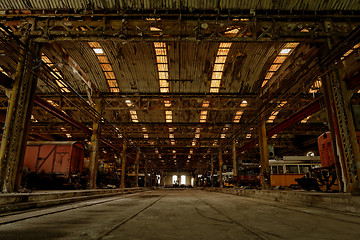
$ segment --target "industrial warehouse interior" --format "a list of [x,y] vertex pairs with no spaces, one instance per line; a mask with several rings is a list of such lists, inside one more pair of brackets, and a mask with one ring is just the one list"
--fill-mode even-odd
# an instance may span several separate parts
[[0,161],[0,239],[259,239],[360,239],[360,2],[356,0],[64,0],[0,0],[0,114],[1,136]]

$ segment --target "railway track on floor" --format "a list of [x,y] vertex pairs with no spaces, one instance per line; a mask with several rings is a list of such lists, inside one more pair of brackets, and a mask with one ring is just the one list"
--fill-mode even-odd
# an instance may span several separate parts
[[[262,199],[255,199],[257,198],[250,199],[247,197],[240,196],[229,194],[232,196],[240,197],[244,200],[249,202],[253,202],[253,199],[259,200],[265,205],[278,208],[284,210],[292,211],[310,215],[338,221],[343,222],[359,225],[360,225],[360,215],[358,215],[341,211],[312,207],[306,207],[308,208],[321,209],[321,210],[329,212],[329,214],[343,214],[348,216],[353,217],[359,218],[359,222],[358,222],[342,219],[335,217],[323,214],[319,214],[311,212],[305,210],[297,209],[298,208],[303,208],[307,206],[302,206],[287,204],[283,202],[282,201],[282,206],[277,205],[279,204],[274,204],[267,202]],[[225,193],[217,192],[220,194],[227,194]]]
[[11,213],[7,213],[0,215],[0,226],[8,224],[22,221],[26,220],[40,217],[54,214],[69,211],[78,209],[92,206],[111,202],[121,200],[119,199],[129,198],[140,195],[146,192],[145,192],[123,195],[125,196],[113,196],[110,200],[108,196],[107,199],[100,199],[90,200],[83,202],[74,203],[68,204],[61,206],[56,206],[51,208],[39,209],[35,209],[22,211],[18,211]]
[[[226,222],[231,223],[235,224],[241,227],[250,233],[254,235],[258,238],[263,240],[267,240],[270,238],[265,237],[262,232],[254,229],[239,221],[238,221],[214,206],[215,205],[211,204],[208,202],[192,193],[191,193],[195,198],[202,202],[206,205],[213,209],[213,210],[217,212],[221,215],[228,219],[230,221],[227,221]],[[199,215],[199,211],[195,205],[195,208]],[[217,219],[210,218],[209,219],[215,220]],[[226,221],[222,221],[223,222],[224,222]]]
[[132,219],[136,217],[141,213],[149,208],[155,204],[168,194],[167,192],[166,194],[162,195],[154,201],[149,204],[140,210],[139,210],[134,214],[122,221],[116,224],[106,231],[100,235],[97,239],[100,240],[104,239],[104,238],[117,229]]

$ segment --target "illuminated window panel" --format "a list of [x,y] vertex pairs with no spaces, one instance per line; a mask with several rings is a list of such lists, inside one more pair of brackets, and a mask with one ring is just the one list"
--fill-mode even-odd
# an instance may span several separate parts
[[265,77],[266,80],[269,80],[274,74],[274,72],[268,72],[266,76]]
[[277,56],[279,57],[276,57],[273,63],[276,64],[281,64],[285,61],[287,57],[281,56]]
[[[132,107],[135,105],[130,101],[132,100],[125,100],[125,104],[126,103],[128,107]],[[146,132],[146,128],[144,128],[143,127],[143,132],[144,130],[145,129]],[[136,113],[136,112],[135,111],[135,113]]]
[[219,93],[219,88],[210,88],[210,93]]
[[246,137],[247,139],[251,138],[252,134],[247,134]]
[[169,134],[169,138],[174,138],[174,134]]
[[263,87],[267,84],[268,80],[264,80],[261,87]]
[[89,46],[92,48],[101,48],[101,45],[97,42],[88,42]]
[[204,108],[208,108],[210,103],[210,101],[206,100],[204,100],[202,104],[203,109]]
[[47,65],[52,63],[50,59],[46,56],[43,54],[42,55],[41,60],[47,64]]
[[275,134],[270,138],[277,138],[277,136],[279,135]]
[[227,57],[225,56],[217,56],[215,59],[215,64],[224,64],[226,61]]
[[221,72],[213,72],[212,77],[212,79],[219,79],[219,81],[222,77],[222,74],[224,73]]
[[284,48],[280,51],[279,55],[289,55],[293,49],[289,48]]
[[155,54],[158,56],[162,56],[160,55],[165,56],[167,55],[166,48],[155,48]]
[[201,111],[201,115],[207,115],[208,111]]
[[195,134],[195,138],[200,138],[200,134],[196,133],[198,134]]
[[107,57],[105,56],[97,56],[98,59],[100,63],[109,63],[109,61]]
[[116,81],[117,80],[108,80],[107,82],[110,88],[114,88],[118,87],[118,85]]
[[300,44],[298,43],[289,43],[285,44],[284,48],[295,48]]
[[175,145],[176,144],[175,140],[171,140],[171,145]]
[[160,88],[160,92],[163,93],[168,93],[169,92],[169,88]]
[[247,107],[247,103],[248,105],[247,100],[246,102],[245,100],[241,102],[240,107]]
[[157,48],[166,48],[166,43],[164,42],[154,42],[154,47]]
[[220,86],[220,80],[212,80],[211,83],[211,88],[219,88]]
[[225,49],[224,47],[224,49],[220,48],[221,49],[218,49],[217,55],[220,56],[227,56],[229,51],[229,49]]
[[104,72],[109,72],[113,71],[111,65],[109,64],[100,64],[101,67]]
[[148,134],[144,134],[144,138],[149,138],[149,135]]
[[169,77],[168,72],[159,72],[159,79],[168,79]]
[[269,71],[274,72],[275,72],[280,68],[281,64],[272,64],[270,67]]
[[166,120],[172,120],[172,115],[166,115]]
[[107,79],[115,79],[115,75],[114,72],[104,72],[106,80]]
[[105,55],[105,54],[102,48],[93,48],[93,52],[94,51],[96,55]]
[[160,28],[154,27],[150,27],[150,31],[162,31]]
[[301,123],[307,123],[309,119],[311,116],[311,115],[307,117],[302,120],[301,119]]
[[232,44],[233,43],[223,43],[225,42],[219,44],[219,48],[230,48]]
[[224,69],[224,64],[214,64],[214,68],[213,71],[216,72],[222,72]]
[[226,134],[221,134],[221,138],[226,138]]
[[110,92],[115,92],[113,93],[118,92],[119,92],[119,89],[117,88],[110,88]]
[[158,56],[156,57],[157,63],[162,64],[167,63],[167,57],[165,56]]
[[168,71],[168,64],[159,64],[157,65],[158,69],[158,72]]
[[171,107],[171,101],[169,100],[165,100],[164,103],[165,107]]
[[169,86],[169,84],[167,80],[159,80],[160,88],[168,88]]
[[227,32],[226,30],[225,34],[237,34],[239,31],[239,29],[235,28],[236,29],[228,28],[227,27]]

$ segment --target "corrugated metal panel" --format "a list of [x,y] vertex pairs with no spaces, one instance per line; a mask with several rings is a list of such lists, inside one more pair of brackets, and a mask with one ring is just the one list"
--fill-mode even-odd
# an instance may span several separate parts
[[346,0],[342,1],[332,0],[327,1],[319,0],[305,0],[301,1],[295,0],[280,0],[276,1],[270,0],[263,0],[259,1],[249,0],[129,0],[119,1],[117,5],[116,0],[65,0],[61,1],[55,0],[30,0],[26,1],[20,0],[2,0],[0,3],[0,9],[84,9],[114,9],[118,8],[126,10],[127,9],[137,10],[146,9],[181,9],[209,9],[219,9],[223,10],[228,9],[268,9],[291,10],[360,10],[360,2],[357,0]]
[[158,76],[156,65],[155,55],[153,47],[153,43],[149,42],[129,43],[124,44],[120,43],[115,44],[115,43],[108,41],[101,42],[101,44],[111,63],[117,79],[120,90],[120,92],[140,92],[159,93],[159,87]]
[[92,50],[86,42],[61,42],[60,44],[66,51],[82,69],[88,76],[89,78],[101,92],[108,92],[109,90],[108,86],[106,82],[104,74],[101,68],[96,56]]

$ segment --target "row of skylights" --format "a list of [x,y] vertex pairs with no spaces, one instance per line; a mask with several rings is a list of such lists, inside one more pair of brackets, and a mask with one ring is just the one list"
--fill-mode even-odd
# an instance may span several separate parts
[[343,60],[347,57],[353,52],[359,48],[360,47],[360,43],[357,44],[351,49],[346,52],[341,58],[341,60]]
[[43,53],[42,52],[41,59],[48,67],[52,69],[52,71],[51,73],[55,79],[56,82],[59,87],[61,92],[65,92],[67,93],[71,91],[65,86],[65,85],[63,81],[63,77],[59,70],[58,69],[54,67],[54,63]]
[[319,77],[310,88],[309,93],[312,94],[317,93],[320,89],[322,85],[322,83],[320,77]]
[[280,107],[281,108],[288,102],[286,101],[281,101],[280,105],[279,103],[277,107],[279,110],[277,110],[273,111],[266,122],[269,123],[273,123],[277,116],[280,110]]
[[228,54],[232,43],[220,43],[216,57],[211,80],[210,89],[210,93],[218,93],[220,88],[222,76],[223,75],[224,67],[226,60]]
[[[149,138],[149,136],[147,132],[147,128],[146,127],[142,127],[142,130],[144,138],[147,138],[145,139]],[[160,158],[161,158],[161,157],[160,156]]]
[[107,82],[110,90],[110,92],[119,92],[119,89],[118,84],[115,77],[115,74],[111,65],[105,53],[100,44],[101,43],[95,42],[88,42],[89,45],[92,49],[97,57],[100,64],[101,68],[104,73]]
[[169,81],[168,83],[169,78],[168,65],[167,50],[167,46],[165,42],[154,42],[157,66],[159,79],[160,91],[162,93],[168,93],[169,91]]
[[270,67],[266,75],[261,87],[264,87],[271,78],[278,70],[283,63],[287,58],[287,57],[293,53],[295,49],[299,44],[300,43],[288,43],[282,48]]
[[[243,108],[242,110],[238,110],[235,115],[234,118],[233,122],[235,123],[239,123],[242,115],[244,112]],[[241,102],[240,107],[245,108],[247,107],[247,100],[246,102],[245,100]]]

